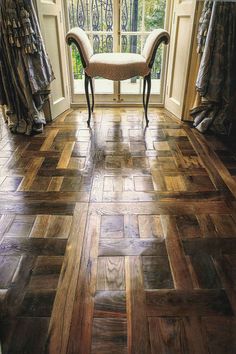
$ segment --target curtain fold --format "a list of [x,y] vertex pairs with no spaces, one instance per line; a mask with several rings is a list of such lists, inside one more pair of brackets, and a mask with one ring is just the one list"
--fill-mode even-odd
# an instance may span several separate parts
[[201,97],[201,104],[190,111],[194,119],[194,125],[199,131],[204,132],[209,129],[220,134],[229,134],[234,117],[230,114],[231,110],[232,102],[235,96],[236,90],[236,67],[235,63],[236,57],[236,3],[232,1],[205,1],[201,17],[199,22],[198,43],[198,51],[201,56],[200,66],[196,82],[196,88]]
[[41,132],[46,123],[43,111],[43,105],[49,94],[49,86],[54,77],[53,73],[44,45],[40,31],[38,21],[32,1],[33,0],[1,0],[0,5],[0,105],[7,107],[7,122],[12,132],[17,133],[23,133],[29,135],[34,132]]

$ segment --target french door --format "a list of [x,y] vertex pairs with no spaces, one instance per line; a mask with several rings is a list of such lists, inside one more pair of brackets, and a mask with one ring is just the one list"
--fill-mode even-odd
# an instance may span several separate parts
[[40,25],[46,48],[52,65],[55,76],[55,80],[51,84],[50,106],[51,108],[52,119],[56,118],[59,115],[70,107],[70,100],[68,86],[68,80],[66,56],[65,43],[65,33],[63,18],[63,0],[56,0],[50,1],[40,0],[36,0],[36,3],[39,17]]
[[[110,52],[124,52],[141,53],[143,46],[148,35],[154,28],[165,28],[166,8],[166,2],[169,0],[67,0],[68,29],[77,26],[85,30],[89,37],[95,53]],[[115,82],[101,78],[95,78],[94,82],[96,98],[96,103],[141,103],[141,99],[143,80],[140,76],[119,82]],[[79,54],[75,46],[70,47],[71,71],[72,103],[81,103],[85,102],[84,91],[84,74],[82,65]],[[163,103],[164,82],[166,55],[164,46],[161,46],[158,50],[152,73],[152,88],[151,103]]]

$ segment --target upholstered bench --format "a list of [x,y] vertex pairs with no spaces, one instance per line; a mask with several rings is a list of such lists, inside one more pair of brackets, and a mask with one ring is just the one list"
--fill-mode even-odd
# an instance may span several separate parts
[[[148,106],[151,89],[151,71],[159,45],[163,42],[168,45],[169,41],[169,35],[167,31],[160,29],[156,29],[149,34],[143,49],[142,54],[126,53],[106,53],[94,54],[87,34],[80,28],[76,27],[71,29],[66,36],[66,40],[69,46],[73,43],[77,46],[85,72],[85,90],[88,109],[88,125],[90,125],[91,114],[94,108],[94,93],[92,81],[92,78],[99,76],[111,80],[117,81],[129,79],[135,76],[140,76],[144,77],[143,92],[143,103],[146,122],[148,126]],[[90,106],[89,89],[89,83],[91,88],[92,100],[92,107]]]

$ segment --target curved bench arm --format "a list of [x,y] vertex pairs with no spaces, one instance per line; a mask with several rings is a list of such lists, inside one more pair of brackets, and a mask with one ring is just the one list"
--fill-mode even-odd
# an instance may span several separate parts
[[161,29],[156,29],[151,32],[148,37],[146,41],[143,49],[142,54],[145,58],[149,68],[152,68],[155,59],[156,53],[158,48],[161,43],[168,44],[170,39],[169,33],[165,30]]
[[78,27],[74,27],[67,33],[66,38],[68,45],[70,45],[74,43],[79,51],[83,67],[85,68],[88,66],[89,62],[90,59],[93,54],[93,50],[91,44],[87,35],[82,29]]

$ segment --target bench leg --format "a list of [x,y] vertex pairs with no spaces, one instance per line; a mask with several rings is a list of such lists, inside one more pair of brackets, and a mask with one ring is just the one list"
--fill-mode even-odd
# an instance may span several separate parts
[[143,106],[145,112],[146,106],[145,98],[146,90],[146,77],[144,77],[143,80]]
[[[149,121],[148,118],[148,107],[150,95],[151,89],[151,73],[148,74],[148,75],[144,77],[143,94],[143,104],[145,113],[146,125],[148,126]],[[145,98],[146,90],[146,84],[147,86],[147,95]]]
[[93,113],[94,109],[94,89],[93,84],[93,80],[90,76],[90,83],[92,98],[92,105],[91,110]]
[[86,97],[88,112],[88,118],[87,122],[88,126],[90,126],[91,114],[90,100],[89,95],[89,82],[91,78],[85,73],[85,89]]

